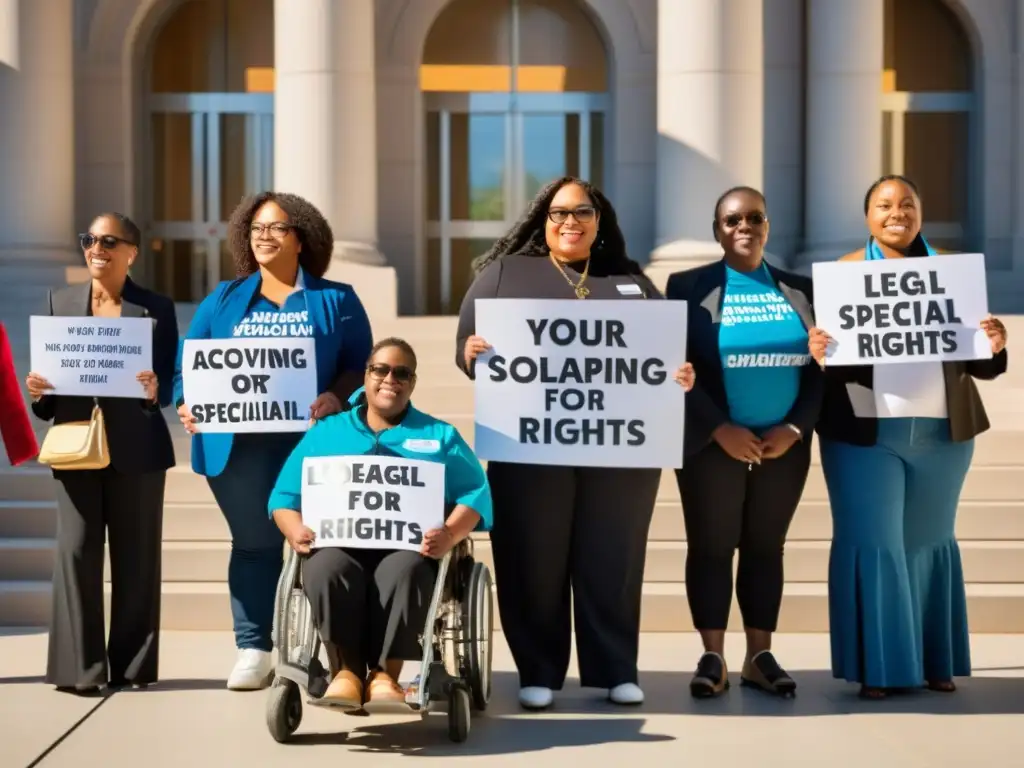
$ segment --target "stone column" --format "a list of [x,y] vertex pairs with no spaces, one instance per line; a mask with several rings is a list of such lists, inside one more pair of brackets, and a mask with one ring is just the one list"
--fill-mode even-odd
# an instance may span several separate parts
[[335,238],[334,258],[327,277],[352,284],[373,319],[397,315],[397,280],[377,248],[377,187],[374,8],[372,0],[275,0],[275,189],[302,194],[317,205],[330,222]]
[[881,172],[882,147],[881,98],[884,26],[883,0],[808,0],[808,44],[805,191],[805,247],[800,259],[801,266],[808,269],[813,262],[832,260],[863,245],[866,240],[862,196]]
[[74,154],[73,0],[22,0],[11,5],[8,0],[0,0],[7,16],[0,14],[0,28],[12,18],[17,21],[16,30],[8,30],[16,38],[17,68],[0,63],[0,201],[0,259],[30,263],[65,264],[76,258],[74,240],[74,208],[75,172]]
[[660,289],[671,272],[719,259],[721,251],[712,234],[713,206],[719,195],[731,186],[744,185],[762,188],[764,175],[764,59],[763,26],[764,0],[658,0],[656,248],[646,272]]
[[0,0],[0,66],[5,65],[17,70],[19,57],[18,36],[18,8],[19,0]]

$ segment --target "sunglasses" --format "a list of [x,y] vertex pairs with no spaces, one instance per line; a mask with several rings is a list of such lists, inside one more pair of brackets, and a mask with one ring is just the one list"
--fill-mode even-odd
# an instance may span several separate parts
[[548,217],[553,223],[560,224],[564,223],[571,214],[577,222],[583,223],[587,223],[593,220],[596,214],[596,207],[584,205],[573,209],[550,209],[548,212]]
[[370,364],[367,369],[372,376],[381,379],[386,379],[390,373],[399,382],[405,383],[411,381],[415,376],[413,369],[407,366],[393,366],[383,363]]
[[110,235],[97,236],[90,233],[83,233],[79,235],[79,242],[83,250],[88,250],[98,243],[105,250],[112,250],[122,243],[131,246],[136,246],[137,244],[129,240]]
[[759,226],[764,224],[767,220],[766,214],[758,211],[747,213],[746,214],[734,213],[728,215],[723,218],[723,223],[729,227],[735,227],[745,220],[752,226]]

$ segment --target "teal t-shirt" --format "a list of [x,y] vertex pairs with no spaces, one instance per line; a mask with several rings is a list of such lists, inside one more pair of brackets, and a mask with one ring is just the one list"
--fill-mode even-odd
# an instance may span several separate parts
[[809,362],[808,332],[799,316],[775,284],[766,266],[762,264],[760,268],[750,273],[743,273],[726,266],[726,282],[719,334],[719,342],[724,382],[731,421],[752,429],[766,428],[784,422],[799,393],[801,368]]

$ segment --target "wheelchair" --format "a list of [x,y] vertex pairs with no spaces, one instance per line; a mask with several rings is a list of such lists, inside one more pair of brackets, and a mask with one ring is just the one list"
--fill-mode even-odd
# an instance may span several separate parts
[[[486,565],[474,560],[472,539],[466,538],[438,561],[438,572],[424,628],[420,638],[422,661],[418,685],[407,688],[406,701],[409,713],[426,714],[446,707],[449,739],[457,743],[464,742],[470,733],[471,711],[484,712],[490,699],[492,676],[493,596],[491,574]],[[321,640],[301,584],[300,557],[288,546],[277,590],[272,641],[277,652],[277,663],[266,709],[266,724],[275,742],[286,743],[300,726],[303,712],[303,690],[310,705],[318,705],[330,682],[330,673],[320,660]]]

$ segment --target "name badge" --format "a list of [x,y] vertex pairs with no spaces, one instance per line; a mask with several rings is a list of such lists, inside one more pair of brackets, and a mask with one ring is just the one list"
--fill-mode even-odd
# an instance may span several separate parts
[[615,285],[620,295],[629,296],[637,296],[642,295],[642,291],[639,285],[632,283],[625,284]]
[[440,448],[440,441],[431,439],[410,439],[404,440],[403,448],[410,451],[418,453],[436,453]]

